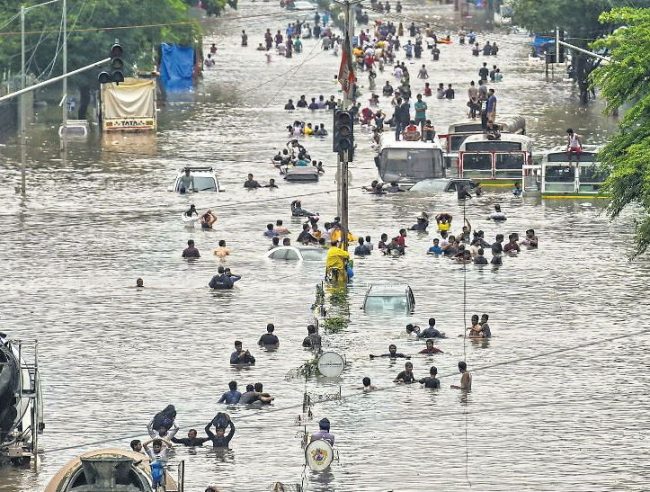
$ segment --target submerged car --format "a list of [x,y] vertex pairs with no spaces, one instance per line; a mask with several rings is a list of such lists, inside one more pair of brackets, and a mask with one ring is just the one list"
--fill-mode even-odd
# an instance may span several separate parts
[[475,182],[467,178],[436,178],[434,179],[428,179],[417,182],[408,190],[412,192],[434,193],[445,192],[456,192],[463,186],[471,192],[477,185]]
[[415,305],[415,299],[412,290],[409,285],[403,284],[393,284],[389,285],[373,284],[368,289],[365,295],[362,309],[366,312],[378,312],[387,311],[409,313],[413,312]]
[[327,250],[319,247],[299,246],[279,246],[268,251],[267,258],[280,260],[303,261],[324,261],[327,255]]
[[284,180],[292,182],[318,182],[320,175],[317,169],[311,165],[307,167],[295,167],[287,169],[284,173]]
[[[220,186],[216,173],[212,167],[186,167],[179,170],[173,185],[168,188],[168,191],[172,191],[180,193],[187,192],[198,192],[207,191],[218,192],[223,191]],[[189,172],[191,178],[192,188],[190,189],[184,189],[182,179]]]
[[313,3],[305,0],[298,0],[287,4],[287,10],[296,11],[301,11],[316,10],[317,6]]

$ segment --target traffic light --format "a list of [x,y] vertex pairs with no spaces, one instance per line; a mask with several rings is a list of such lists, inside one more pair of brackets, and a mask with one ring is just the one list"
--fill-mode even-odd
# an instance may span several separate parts
[[119,85],[119,83],[124,82],[124,73],[123,75],[124,62],[122,58],[123,54],[123,49],[120,44],[116,41],[111,48],[110,53],[110,73],[105,71],[100,73],[98,79],[100,84],[112,83],[113,82]]
[[350,111],[336,110],[334,113],[333,138],[333,151],[338,153],[343,159],[344,155],[344,152],[347,152],[347,161],[350,162],[353,160],[354,145],[353,126],[353,116]]

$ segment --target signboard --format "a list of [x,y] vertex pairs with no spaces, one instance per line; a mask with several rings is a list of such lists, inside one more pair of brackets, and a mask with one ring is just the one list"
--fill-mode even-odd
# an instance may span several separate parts
[[311,470],[321,472],[329,468],[333,460],[334,451],[328,441],[322,440],[319,439],[311,442],[305,449],[306,461]]
[[344,369],[345,361],[342,356],[335,352],[325,352],[318,358],[318,371],[324,376],[330,378],[335,378],[341,375]]
[[130,130],[156,130],[156,120],[153,118],[142,119],[120,118],[111,118],[113,119],[103,118],[103,128],[105,131]]
[[102,130],[109,132],[114,131],[155,131],[157,126],[156,109],[155,105],[156,95],[156,81],[151,79],[138,79],[128,78],[121,84],[110,83],[101,85],[101,108]]

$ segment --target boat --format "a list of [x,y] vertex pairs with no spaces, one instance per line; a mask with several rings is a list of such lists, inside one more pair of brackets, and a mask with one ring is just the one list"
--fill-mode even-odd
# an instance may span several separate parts
[[375,163],[382,181],[390,183],[398,183],[400,187],[407,189],[416,183],[426,179],[445,178],[445,171],[443,159],[443,149],[437,136],[432,141],[410,140],[395,140],[394,132],[387,131],[382,134],[378,154],[375,158]]
[[37,340],[13,340],[0,333],[0,465],[11,463],[17,465],[24,465],[37,456],[38,446],[38,436],[43,430],[41,389],[38,368],[38,351]]
[[[43,492],[156,492],[160,488],[153,485],[149,458],[145,455],[129,450],[109,448],[86,452],[75,458],[62,467],[46,486]],[[178,472],[175,480],[167,470],[165,470],[164,487],[165,492],[182,492],[184,485],[184,460],[177,465]]]
[[284,171],[281,171],[286,181],[295,182],[317,182],[320,176],[318,170],[313,166],[295,166],[284,169]]
[[545,153],[542,158],[541,163],[524,169],[523,178],[523,195],[540,195],[544,198],[555,199],[608,198],[601,191],[602,186],[607,177],[607,173],[601,167],[597,159],[599,147],[595,146],[584,146],[578,163],[574,157],[570,163],[565,147],[557,147]]
[[[451,124],[448,128],[448,133],[439,136],[446,140],[445,151],[445,160],[448,168],[454,171],[458,169],[458,152],[460,147],[467,137],[474,135],[486,133],[480,120],[466,120],[464,121]],[[496,125],[500,133],[509,133],[522,135],[526,135],[526,119],[520,116],[505,115],[497,118]]]
[[525,165],[532,164],[532,156],[533,150],[532,139],[524,135],[504,133],[498,139],[489,139],[486,134],[468,136],[461,145],[458,154],[458,175],[463,178],[470,178],[484,186],[499,187],[512,187],[514,182],[522,179],[522,171]]

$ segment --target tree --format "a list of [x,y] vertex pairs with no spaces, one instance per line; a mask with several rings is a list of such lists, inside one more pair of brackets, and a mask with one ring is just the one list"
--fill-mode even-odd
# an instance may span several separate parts
[[[199,22],[188,15],[191,2],[184,0],[68,0],[68,66],[70,70],[89,64],[107,56],[112,43],[118,38],[125,51],[126,75],[133,74],[135,65],[140,70],[152,70],[156,64],[154,48],[162,42],[196,45],[200,44],[201,29]],[[59,30],[62,15],[60,3],[55,3],[29,12],[26,21],[28,56],[28,71],[44,79],[62,73],[61,48]],[[14,73],[20,72],[20,36],[15,34],[19,23],[15,20],[4,29],[9,34],[3,35],[0,31],[0,57],[3,61],[3,69],[9,69]],[[80,118],[84,118],[90,91],[97,86],[97,76],[101,69],[89,71],[70,79],[71,84],[78,87],[81,93]],[[5,23],[18,11],[15,0],[0,0],[0,25]],[[209,0],[205,3],[211,5],[215,14],[222,10],[227,0]]]
[[599,154],[599,159],[609,174],[603,191],[611,196],[608,213],[612,219],[618,217],[625,208],[636,205],[641,207],[643,215],[636,225],[636,247],[634,256],[644,253],[650,245],[650,9],[618,8],[600,16],[601,23],[621,26],[610,35],[593,44],[593,49],[606,49],[610,54],[611,62],[600,67],[593,73],[593,81],[600,87],[607,104],[606,111],[613,112],[623,105],[630,105],[619,125],[619,132],[611,138]]
[[[600,22],[600,15],[604,12],[618,6],[650,6],[650,0],[543,0],[514,0],[513,9],[513,23],[524,27],[538,33],[551,33],[555,31],[556,27],[567,32],[567,42],[582,48],[587,48],[591,42],[611,33],[613,26],[609,21]],[[589,97],[589,74],[600,64],[595,60],[582,53],[574,51],[573,56],[573,64],[576,71],[576,77],[580,92],[581,102],[586,103]]]

